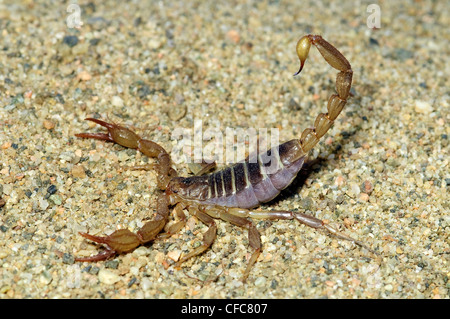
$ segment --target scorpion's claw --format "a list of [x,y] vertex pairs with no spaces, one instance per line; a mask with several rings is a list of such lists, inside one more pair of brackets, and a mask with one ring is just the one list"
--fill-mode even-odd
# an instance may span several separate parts
[[[79,133],[74,135],[80,138],[91,138],[100,140],[104,140],[112,142],[114,141],[110,133],[107,134],[103,133]],[[85,120],[91,121],[96,123],[107,128],[108,128],[108,130],[113,128],[113,124],[108,123],[94,118],[86,118]]]
[[117,254],[116,253],[114,250],[106,249],[107,250],[103,251],[96,255],[88,257],[77,257],[76,256],[75,261],[80,262],[92,262],[103,261],[108,259]]
[[104,140],[108,141],[113,142],[113,141],[109,134],[101,133],[78,133],[74,136],[81,138],[91,138],[100,140]]
[[89,233],[80,232],[80,235],[92,241],[106,245],[106,250],[94,256],[84,258],[82,257],[74,259],[77,261],[98,261],[105,260],[118,253],[128,252],[132,250],[141,244],[141,241],[137,234],[132,232],[127,229],[121,229],[112,233],[111,235],[102,237],[88,234]]
[[111,123],[107,123],[107,122],[97,119],[93,118],[85,118],[85,120],[94,122],[95,123],[105,127],[109,129],[113,129],[113,128],[118,125],[116,125]]

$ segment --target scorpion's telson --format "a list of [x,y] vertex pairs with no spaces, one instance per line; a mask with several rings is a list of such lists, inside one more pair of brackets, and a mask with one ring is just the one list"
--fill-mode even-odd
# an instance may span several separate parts
[[[361,242],[343,234],[315,217],[293,211],[253,210],[251,209],[274,198],[279,192],[290,184],[302,167],[309,152],[329,129],[345,105],[349,96],[353,73],[349,62],[337,49],[318,35],[306,35],[298,41],[296,49],[300,62],[300,68],[296,75],[302,71],[311,46],[314,45],[329,64],[339,71],[336,80],[336,93],[330,96],[327,107],[328,112],[319,114],[316,119],[313,128],[304,129],[299,139],[291,140],[276,147],[217,172],[202,176],[176,177],[176,171],[172,168],[169,154],[158,144],[142,138],[128,128],[91,118],[86,119],[108,128],[108,133],[87,133],[75,134],[79,137],[99,139],[114,142],[126,147],[137,149],[146,155],[157,159],[158,164],[139,166],[139,168],[154,167],[158,175],[158,186],[162,191],[158,197],[155,217],[144,225],[137,233],[124,229],[117,230],[108,236],[102,237],[81,233],[88,239],[106,245],[107,250],[95,256],[76,258],[77,261],[96,261],[106,259],[117,253],[127,252],[156,238],[164,238],[181,229],[185,223],[183,209],[187,209],[210,228],[204,233],[203,244],[181,257],[177,265],[192,257],[200,254],[212,244],[216,236],[217,228],[214,219],[218,218],[248,229],[249,245],[253,251],[243,276],[244,282],[261,251],[260,233],[249,218],[264,219],[295,219],[308,226],[326,231],[339,238],[351,241],[372,251]],[[176,206],[174,210],[180,221],[167,228],[165,233],[160,234],[168,220],[170,206]]]

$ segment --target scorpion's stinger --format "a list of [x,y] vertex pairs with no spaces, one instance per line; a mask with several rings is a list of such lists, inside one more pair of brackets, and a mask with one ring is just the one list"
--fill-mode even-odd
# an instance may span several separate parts
[[300,68],[298,72],[294,74],[294,76],[298,75],[302,70],[305,62],[308,56],[311,45],[311,41],[309,40],[308,36],[303,36],[298,42],[296,47],[296,51],[301,63]]

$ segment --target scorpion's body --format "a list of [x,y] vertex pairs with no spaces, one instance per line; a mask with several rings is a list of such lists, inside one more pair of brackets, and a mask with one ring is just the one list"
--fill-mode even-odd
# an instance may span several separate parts
[[179,193],[183,199],[195,201],[202,204],[215,205],[227,207],[235,207],[248,209],[256,207],[273,199],[285,188],[290,185],[293,180],[302,167],[306,156],[302,151],[298,140],[291,140],[257,156],[253,156],[217,172],[206,175],[187,177],[175,177],[169,184],[168,192]]
[[[249,237],[249,244],[253,251],[243,277],[245,281],[261,250],[261,245],[259,232],[248,217],[259,219],[295,219],[311,227],[325,230],[343,239],[352,241],[361,246],[365,247],[361,242],[342,234],[319,219],[305,214],[291,211],[253,210],[257,205],[270,201],[292,182],[302,167],[309,152],[329,129],[345,105],[350,91],[353,73],[349,62],[339,51],[321,37],[316,35],[306,35],[298,41],[296,50],[301,63],[300,69],[296,74],[301,73],[311,45],[315,46],[330,65],[339,71],[336,81],[337,94],[331,95],[328,102],[328,112],[319,114],[316,119],[313,127],[304,130],[300,138],[289,141],[256,156],[252,156],[223,170],[206,175],[187,177],[177,177],[176,172],[171,166],[170,156],[162,147],[151,141],[142,138],[128,128],[91,118],[86,119],[108,128],[108,133],[82,133],[75,136],[111,141],[127,147],[137,149],[146,155],[157,159],[158,164],[154,166],[158,175],[158,185],[161,191],[157,199],[156,215],[135,234],[127,229],[120,229],[105,237],[101,237],[82,233],[84,237],[106,245],[107,250],[95,256],[76,259],[80,261],[92,261],[103,260],[118,253],[127,252],[158,237],[164,237],[174,233],[185,225],[185,215],[181,211],[185,208],[210,227],[204,235],[203,244],[181,258],[178,264],[201,253],[211,245],[215,238],[217,229],[214,218],[218,218],[248,229]],[[180,221],[167,228],[165,233],[161,233],[167,223],[171,206],[178,206],[177,213]]]

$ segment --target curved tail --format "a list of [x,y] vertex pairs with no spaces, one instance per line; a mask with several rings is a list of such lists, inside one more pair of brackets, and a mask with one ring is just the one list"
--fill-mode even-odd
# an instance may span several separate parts
[[336,81],[336,87],[337,93],[330,96],[327,107],[328,112],[319,114],[316,119],[313,128],[307,128],[301,133],[300,144],[305,154],[309,151],[317,144],[319,140],[329,129],[332,125],[334,121],[341,112],[345,105],[349,96],[351,87],[353,71],[349,62],[335,47],[325,40],[319,35],[305,35],[298,41],[296,49],[301,64],[298,72],[294,76],[299,74],[302,70],[305,62],[308,56],[311,45],[315,46],[330,66],[340,71],[337,76]]

